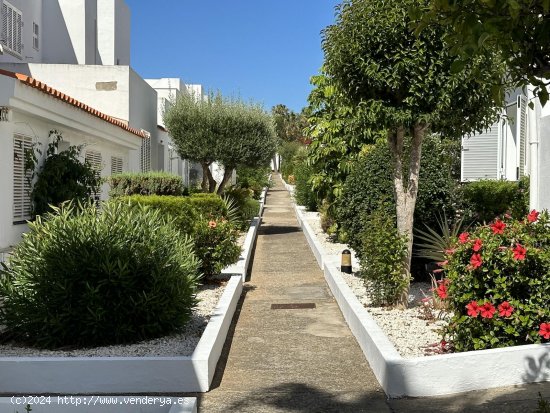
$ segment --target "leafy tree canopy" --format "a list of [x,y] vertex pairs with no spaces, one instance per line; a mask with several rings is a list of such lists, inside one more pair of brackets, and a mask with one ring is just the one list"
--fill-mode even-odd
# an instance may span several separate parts
[[[550,84],[550,42],[548,41],[550,33],[550,0],[432,0],[426,5],[411,8],[411,16],[416,23],[417,33],[432,25],[445,25],[447,29],[445,38],[458,58],[456,65],[458,69],[471,59],[489,49],[498,49],[508,66],[508,72],[511,79],[517,86],[531,84],[537,86],[536,90],[543,105],[548,99],[548,92],[546,86]],[[494,91],[502,96],[504,85],[494,82]]]
[[274,120],[277,137],[282,141],[304,141],[304,130],[308,125],[305,117],[303,113],[297,113],[291,110],[283,104],[278,104],[272,108],[272,115]]

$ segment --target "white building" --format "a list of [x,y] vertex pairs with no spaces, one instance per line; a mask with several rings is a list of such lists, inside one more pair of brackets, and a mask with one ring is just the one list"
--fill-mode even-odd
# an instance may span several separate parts
[[129,126],[124,122],[103,113],[46,84],[22,74],[0,70],[0,186],[3,190],[4,196],[0,200],[0,251],[16,243],[27,228],[26,221],[30,218],[31,204],[29,189],[24,168],[24,152],[35,144],[40,143],[44,149],[49,142],[49,131],[59,130],[63,136],[63,145],[84,145],[82,159],[88,158],[103,177],[126,170],[139,153],[142,143],[147,136],[145,132]]
[[[550,103],[542,108],[538,99],[533,94],[533,88],[529,87],[524,90],[518,89],[508,96],[506,108],[500,121],[484,133],[468,137],[464,137],[462,143],[462,181],[473,181],[483,179],[502,179],[514,181],[526,176],[530,176],[530,208],[539,210],[550,209],[550,193],[546,186],[550,179],[550,121]],[[530,102],[533,107],[529,107]]]

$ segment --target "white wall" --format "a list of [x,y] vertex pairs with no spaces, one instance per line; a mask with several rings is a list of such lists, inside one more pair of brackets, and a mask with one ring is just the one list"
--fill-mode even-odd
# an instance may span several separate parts
[[123,0],[97,0],[97,48],[99,59],[98,64],[107,65],[130,65],[130,10]]
[[[23,48],[21,57],[17,57],[10,54],[6,51],[3,55],[0,55],[0,62],[9,62],[18,63],[26,61],[35,62],[41,61],[43,48],[40,44],[39,50],[35,50],[33,47],[33,22],[38,24],[41,32],[39,38],[41,42],[43,38],[42,9],[43,11],[42,1],[16,0],[8,0],[8,2],[22,13],[22,19],[23,23],[22,32],[22,40]],[[1,23],[1,15],[0,17],[0,25]]]

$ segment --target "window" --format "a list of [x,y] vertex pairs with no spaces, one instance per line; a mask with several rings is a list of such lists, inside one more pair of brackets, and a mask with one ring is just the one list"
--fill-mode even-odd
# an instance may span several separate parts
[[8,51],[21,58],[22,49],[23,47],[21,39],[22,23],[22,15],[20,11],[4,0],[1,5],[1,11],[2,29],[0,33],[0,40],[4,45]]
[[[87,150],[85,154],[85,161],[90,164],[90,165],[95,172],[97,177],[101,177],[101,172],[103,168],[102,165],[102,156],[100,152],[91,150]],[[100,199],[101,193],[101,188],[99,187],[96,192],[92,193],[93,198],[97,203]]]
[[123,159],[120,157],[111,156],[111,175],[118,174],[123,172]]
[[142,172],[147,172],[151,170],[151,140],[149,135],[147,138],[143,138],[141,147],[140,156],[140,168]]
[[14,223],[22,223],[31,218],[31,213],[32,207],[30,194],[31,190],[31,171],[25,171],[25,152],[33,149],[33,143],[31,137],[20,135],[15,135],[13,140],[14,144],[13,184],[13,219]]
[[33,47],[35,50],[39,50],[39,25],[33,22]]

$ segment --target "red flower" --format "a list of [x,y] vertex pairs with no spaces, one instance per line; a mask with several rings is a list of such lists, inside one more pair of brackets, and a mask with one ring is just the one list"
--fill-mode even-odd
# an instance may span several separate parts
[[495,315],[496,310],[492,303],[488,302],[487,302],[480,307],[480,311],[481,317],[486,318],[493,318],[494,313]]
[[480,254],[476,253],[471,256],[470,263],[474,269],[479,268],[482,264],[482,259]]
[[468,232],[464,232],[460,234],[458,238],[460,243],[463,244],[469,241],[469,234]]
[[539,335],[540,335],[545,339],[550,339],[550,323],[542,323],[540,324]]
[[445,252],[445,254],[449,255],[453,255],[456,251],[456,249],[454,248],[450,248],[452,249],[447,249],[443,252]]
[[481,249],[482,245],[482,240],[478,238],[477,240],[476,238],[474,245],[473,244],[473,249],[476,253],[477,252]]
[[510,317],[514,310],[514,307],[511,306],[509,302],[505,301],[498,306],[499,314],[502,317]]
[[468,315],[472,317],[476,317],[478,316],[480,312],[480,308],[477,302],[478,301],[471,301],[470,303],[466,305],[467,313]]
[[214,220],[210,221],[209,220],[208,226],[209,224],[209,227],[213,229],[214,227],[215,229],[217,225],[216,221],[212,221]]
[[448,264],[448,260],[444,260],[446,261],[438,262],[437,261],[437,265],[440,267],[443,267],[447,265]]
[[527,218],[528,222],[532,223],[537,221],[540,213],[533,209],[527,216]]
[[440,299],[444,299],[448,298],[447,283],[440,283],[436,289],[437,290],[435,290],[438,295]]
[[500,220],[498,219],[490,226],[494,234],[503,234],[506,224]]
[[516,244],[516,246],[513,250],[514,258],[516,260],[524,260],[525,258],[526,252],[526,248],[525,248],[520,244]]

